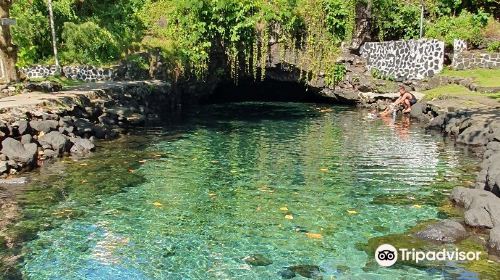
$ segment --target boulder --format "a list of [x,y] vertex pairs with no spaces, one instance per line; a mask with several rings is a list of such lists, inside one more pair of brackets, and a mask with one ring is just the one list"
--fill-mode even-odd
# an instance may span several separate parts
[[89,153],[95,149],[95,146],[90,140],[82,138],[70,138],[70,140],[73,144],[73,145],[70,150],[71,154],[79,155],[81,156],[85,155]]
[[43,152],[44,156],[46,159],[50,158],[54,158],[58,156],[58,153],[56,151],[49,149],[45,149]]
[[16,162],[20,163],[24,166],[30,166],[35,164],[36,162],[37,149],[37,145],[33,143],[25,144],[24,145],[20,142],[12,138],[8,138],[2,141],[2,148],[1,152],[7,156],[9,160],[12,160]]
[[87,133],[88,134],[92,133],[94,126],[89,120],[83,118],[79,118],[75,120],[74,125],[75,126],[77,130],[79,135],[83,135]]
[[489,238],[487,246],[488,246],[489,253],[500,257],[500,226],[496,226],[490,231]]
[[434,129],[442,129],[444,125],[445,121],[445,116],[442,114],[431,119],[431,121],[427,124],[427,128]]
[[26,120],[18,120],[16,126],[17,124],[17,128],[19,135],[21,135],[29,133],[29,122]]
[[436,241],[447,243],[453,243],[465,239],[468,235],[466,230],[464,226],[457,221],[449,220],[444,220],[434,224],[430,225],[423,230],[416,233],[415,236],[421,239]]
[[59,122],[59,126],[64,127],[69,127],[74,125],[74,123],[71,117],[67,116],[64,116],[60,118]]
[[67,150],[69,142],[69,141],[66,136],[57,131],[53,131],[41,136],[38,140],[38,141],[42,147],[46,147],[48,146],[50,147],[59,154],[63,154]]
[[0,174],[7,173],[8,171],[8,165],[7,161],[0,161]]
[[30,127],[39,132],[49,133],[51,130],[56,130],[58,126],[58,121],[54,120],[33,120],[29,122]]
[[26,134],[22,136],[21,139],[21,143],[24,144],[28,144],[32,142],[32,138],[33,138],[30,134]]
[[38,83],[32,82],[30,82],[25,85],[25,89],[29,91],[37,91],[47,93],[57,92],[62,90],[63,86],[60,83],[52,81],[43,81]]
[[458,187],[452,190],[450,198],[457,205],[463,206],[466,210],[464,214],[465,218],[465,222],[467,225],[477,227],[492,228],[500,225],[500,198],[488,191],[477,189],[473,189]]
[[493,227],[493,223],[491,218],[489,214],[484,207],[479,207],[481,208],[473,208],[468,210],[464,212],[465,223],[470,226],[474,227],[491,228]]
[[484,126],[484,124],[480,123],[475,123],[468,127],[458,135],[457,140],[458,143],[461,143],[469,145],[485,145],[488,143],[489,133],[489,129]]

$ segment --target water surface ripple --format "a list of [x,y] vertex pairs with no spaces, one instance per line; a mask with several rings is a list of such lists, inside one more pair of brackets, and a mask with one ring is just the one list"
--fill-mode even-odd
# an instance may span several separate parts
[[[101,144],[100,151],[89,160],[65,163],[37,179],[30,194],[53,201],[49,209],[38,209],[26,198],[24,210],[51,225],[37,233],[39,237],[27,244],[23,272],[28,279],[281,279],[279,273],[285,267],[302,264],[319,265],[325,279],[414,279],[447,277],[446,269],[438,271],[406,266],[380,269],[360,246],[370,238],[393,233],[401,233],[423,220],[436,219],[443,200],[453,185],[472,178],[467,168],[476,164],[475,160],[444,142],[441,138],[424,133],[422,128],[405,120],[364,120],[366,112],[342,107],[328,107],[311,104],[276,103],[241,103],[202,107],[188,114],[182,123],[163,128],[151,128],[113,142]],[[253,254],[261,254],[273,263],[266,266],[251,266],[242,259]]]

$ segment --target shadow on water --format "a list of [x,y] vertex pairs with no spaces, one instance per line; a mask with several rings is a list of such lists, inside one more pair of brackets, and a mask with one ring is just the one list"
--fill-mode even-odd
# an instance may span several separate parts
[[232,82],[221,83],[215,90],[213,94],[206,97],[200,102],[203,104],[227,103],[251,101],[272,102],[289,102],[312,103],[332,103],[331,99],[318,95],[315,90],[308,87],[302,83],[267,80],[261,82],[257,82],[248,79],[241,81],[236,85]]

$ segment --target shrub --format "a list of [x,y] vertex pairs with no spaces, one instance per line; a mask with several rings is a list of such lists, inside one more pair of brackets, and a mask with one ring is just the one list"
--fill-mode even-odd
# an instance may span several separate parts
[[496,42],[492,42],[488,44],[487,49],[488,51],[493,52],[500,52],[500,41],[494,41]]
[[100,27],[96,24],[92,22],[87,22],[80,24],[66,22],[64,25],[62,34],[63,42],[63,49],[61,55],[63,62],[70,63],[78,63],[89,64],[110,62],[119,58],[120,52],[116,40],[110,32]]
[[334,39],[340,42],[344,40],[349,38],[352,32],[353,22],[355,20],[354,9],[354,1],[334,0],[323,1],[326,17],[326,27],[329,32],[334,36]]
[[435,23],[430,24],[426,32],[426,37],[435,38],[444,41],[448,46],[452,46],[454,39],[462,39],[476,46],[484,43],[484,35],[482,31],[485,23],[483,18],[466,11],[463,11],[458,17],[448,16],[444,16],[438,19]]
[[373,0],[373,31],[381,41],[388,40],[410,39],[419,37],[420,25],[420,9],[419,5],[405,3],[405,1],[387,0]]

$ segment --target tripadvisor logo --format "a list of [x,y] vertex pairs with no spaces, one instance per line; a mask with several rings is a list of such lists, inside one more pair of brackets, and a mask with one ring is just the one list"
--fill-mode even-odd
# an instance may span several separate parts
[[437,251],[425,251],[417,250],[414,248],[410,249],[406,248],[401,248],[397,249],[393,246],[389,244],[382,244],[375,250],[375,259],[380,266],[389,267],[395,264],[398,260],[418,263],[422,261],[470,261],[479,260],[481,252],[477,251],[461,251],[457,249],[453,250],[448,250],[444,249]]

